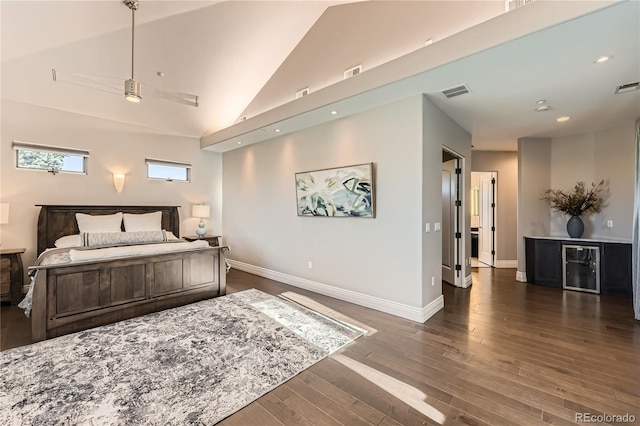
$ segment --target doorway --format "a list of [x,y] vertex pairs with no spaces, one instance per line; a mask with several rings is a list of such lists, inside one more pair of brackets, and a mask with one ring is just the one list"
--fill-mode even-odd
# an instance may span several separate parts
[[458,287],[463,287],[464,279],[461,266],[463,240],[461,231],[463,218],[462,213],[462,157],[443,148],[442,155],[442,222],[441,226],[442,248],[442,280]]
[[496,202],[497,172],[471,172],[472,190],[472,209],[471,226],[472,246],[471,267],[491,267],[495,266]]

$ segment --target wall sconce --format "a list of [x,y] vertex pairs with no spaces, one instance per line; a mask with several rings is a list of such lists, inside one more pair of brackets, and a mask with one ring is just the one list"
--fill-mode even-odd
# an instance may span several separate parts
[[195,217],[200,218],[200,221],[198,225],[198,229],[196,230],[196,234],[200,237],[205,236],[207,232],[205,223],[204,218],[210,218],[210,208],[208,205],[201,204],[197,205],[192,205],[192,216]]
[[7,203],[0,203],[0,224],[8,224],[9,222],[9,204]]
[[125,182],[125,176],[127,176],[123,173],[114,173],[113,176],[113,183],[115,188],[118,193],[121,193],[123,189]]

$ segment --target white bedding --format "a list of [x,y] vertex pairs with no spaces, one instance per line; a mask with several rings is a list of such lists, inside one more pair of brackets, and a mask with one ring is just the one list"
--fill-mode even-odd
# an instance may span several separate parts
[[108,247],[106,248],[98,248],[89,250],[69,249],[69,256],[72,262],[78,261],[97,260],[118,257],[124,257],[140,255],[148,255],[172,252],[205,248],[209,247],[208,242],[203,240],[189,242],[181,242],[154,244]]

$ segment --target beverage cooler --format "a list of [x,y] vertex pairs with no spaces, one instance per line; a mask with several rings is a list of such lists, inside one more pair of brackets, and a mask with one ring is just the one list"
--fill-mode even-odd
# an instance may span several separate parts
[[563,288],[573,290],[596,293],[600,294],[600,253],[599,246],[562,245],[563,275]]

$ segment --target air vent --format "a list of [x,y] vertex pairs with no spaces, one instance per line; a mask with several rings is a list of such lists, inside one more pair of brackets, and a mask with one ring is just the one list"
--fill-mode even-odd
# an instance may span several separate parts
[[637,90],[640,88],[640,82],[632,82],[634,83],[629,83],[617,86],[615,92],[615,94],[617,94],[629,92]]
[[535,0],[506,0],[505,3],[505,12],[508,12],[516,9],[526,5],[534,1]]
[[352,77],[361,73],[362,71],[362,66],[361,64],[357,66],[344,71],[344,79],[346,79]]
[[471,92],[468,86],[464,84],[459,86],[458,86],[444,90],[441,93],[447,98],[451,98],[465,94],[469,93]]
[[296,92],[296,99],[300,98],[309,94],[310,92],[309,87],[302,89]]

